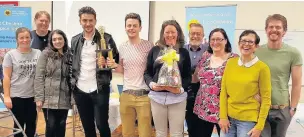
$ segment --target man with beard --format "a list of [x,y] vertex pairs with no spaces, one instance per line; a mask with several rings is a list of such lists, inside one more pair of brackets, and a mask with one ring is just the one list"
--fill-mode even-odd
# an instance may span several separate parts
[[[190,25],[189,36],[189,40],[190,38],[189,44],[187,44],[183,47],[189,51],[191,62],[191,67],[192,75],[194,72],[197,64],[201,58],[202,54],[207,50],[208,46],[208,44],[202,44],[204,36],[204,30],[202,25],[197,23],[194,23]],[[188,132],[189,136],[190,137],[194,136],[195,131],[198,130],[203,130],[198,127],[197,122],[198,117],[197,115],[193,113],[193,109],[196,95],[198,91],[200,85],[199,81],[198,83],[194,83],[192,82],[189,88],[187,101],[186,112],[186,120],[188,128]]]
[[[70,70],[70,76],[69,85],[73,93],[74,97],[86,137],[96,137],[95,121],[101,137],[110,137],[111,135],[108,120],[110,89],[110,83],[112,78],[112,74],[111,69],[104,70],[100,70],[97,66],[106,66],[106,59],[102,56],[98,57],[96,52],[98,45],[100,49],[102,36],[95,27],[97,21],[96,18],[96,14],[95,10],[91,7],[86,7],[82,7],[79,11],[80,23],[83,29],[83,31],[72,38],[71,43],[71,50],[72,54]],[[116,45],[111,35],[107,33],[104,33],[104,39],[108,50],[109,44],[113,51],[113,57],[118,64],[119,58],[118,49],[117,51]],[[107,66],[111,68],[113,66]]]
[[[260,60],[264,62],[269,66],[271,73],[272,95],[272,103],[265,125],[265,127],[262,133],[262,137],[285,137],[287,130],[291,120],[295,113],[300,97],[301,88],[302,66],[302,60],[301,53],[294,47],[282,42],[283,37],[287,30],[287,19],[283,15],[277,14],[269,16],[266,20],[265,28],[268,39],[267,44],[263,45],[257,49],[256,54]],[[291,95],[289,93],[289,89],[288,85],[291,74],[292,84]],[[291,96],[291,100],[290,101],[289,96]],[[263,96],[260,97],[263,98]]]

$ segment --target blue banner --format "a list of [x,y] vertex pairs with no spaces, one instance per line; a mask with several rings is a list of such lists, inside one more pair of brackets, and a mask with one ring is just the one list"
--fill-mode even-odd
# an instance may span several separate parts
[[204,29],[205,39],[204,37],[204,42],[208,42],[208,38],[211,31],[216,28],[223,28],[226,32],[232,46],[233,51],[236,51],[234,40],[235,31],[236,13],[236,5],[231,5],[233,6],[216,6],[196,7],[187,7],[186,10],[186,28],[185,35],[188,43],[189,35],[188,37],[189,31],[189,24],[197,22],[203,25]]
[[0,48],[4,49],[15,48],[16,48],[16,41],[15,32],[17,28],[21,27],[25,27],[31,30],[32,28],[31,19],[32,21],[31,12],[31,8],[25,7],[4,6],[0,6]]

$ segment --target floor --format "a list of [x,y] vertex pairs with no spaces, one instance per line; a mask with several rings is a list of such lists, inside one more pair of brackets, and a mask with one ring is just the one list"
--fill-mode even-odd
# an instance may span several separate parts
[[[43,136],[45,129],[44,117],[42,112],[39,112],[38,117],[38,121],[37,132],[39,136],[43,137],[44,135]],[[68,116],[67,123],[66,137],[73,137],[73,122],[72,124],[73,118]],[[75,126],[76,128],[75,136],[78,137],[84,137],[83,129],[81,128],[80,128],[81,123],[79,120],[79,118],[76,118]],[[11,117],[8,117],[0,119],[0,126],[11,127],[13,127],[13,121]],[[0,137],[7,136],[11,134],[12,134],[12,130],[1,128],[0,129]],[[112,137],[122,137],[122,136],[121,132],[122,128],[120,125],[117,129],[112,132]],[[6,115],[9,113],[2,113],[1,111],[0,116],[1,117]],[[155,137],[155,130],[152,135],[152,137]],[[137,135],[137,130],[136,133]]]

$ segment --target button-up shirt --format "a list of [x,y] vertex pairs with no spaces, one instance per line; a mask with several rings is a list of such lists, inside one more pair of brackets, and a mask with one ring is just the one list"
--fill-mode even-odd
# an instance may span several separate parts
[[206,51],[208,47],[208,43],[206,44],[201,44],[200,47],[199,47],[195,50],[192,48],[191,48],[190,44],[187,44],[183,47],[186,49],[187,49],[190,55],[191,63],[191,67],[192,71],[195,70],[197,64],[201,58],[202,54]]

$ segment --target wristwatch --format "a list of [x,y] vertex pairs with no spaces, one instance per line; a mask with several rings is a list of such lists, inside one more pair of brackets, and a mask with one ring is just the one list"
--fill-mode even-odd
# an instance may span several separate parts
[[296,111],[297,109],[298,108],[291,107],[290,110]]

